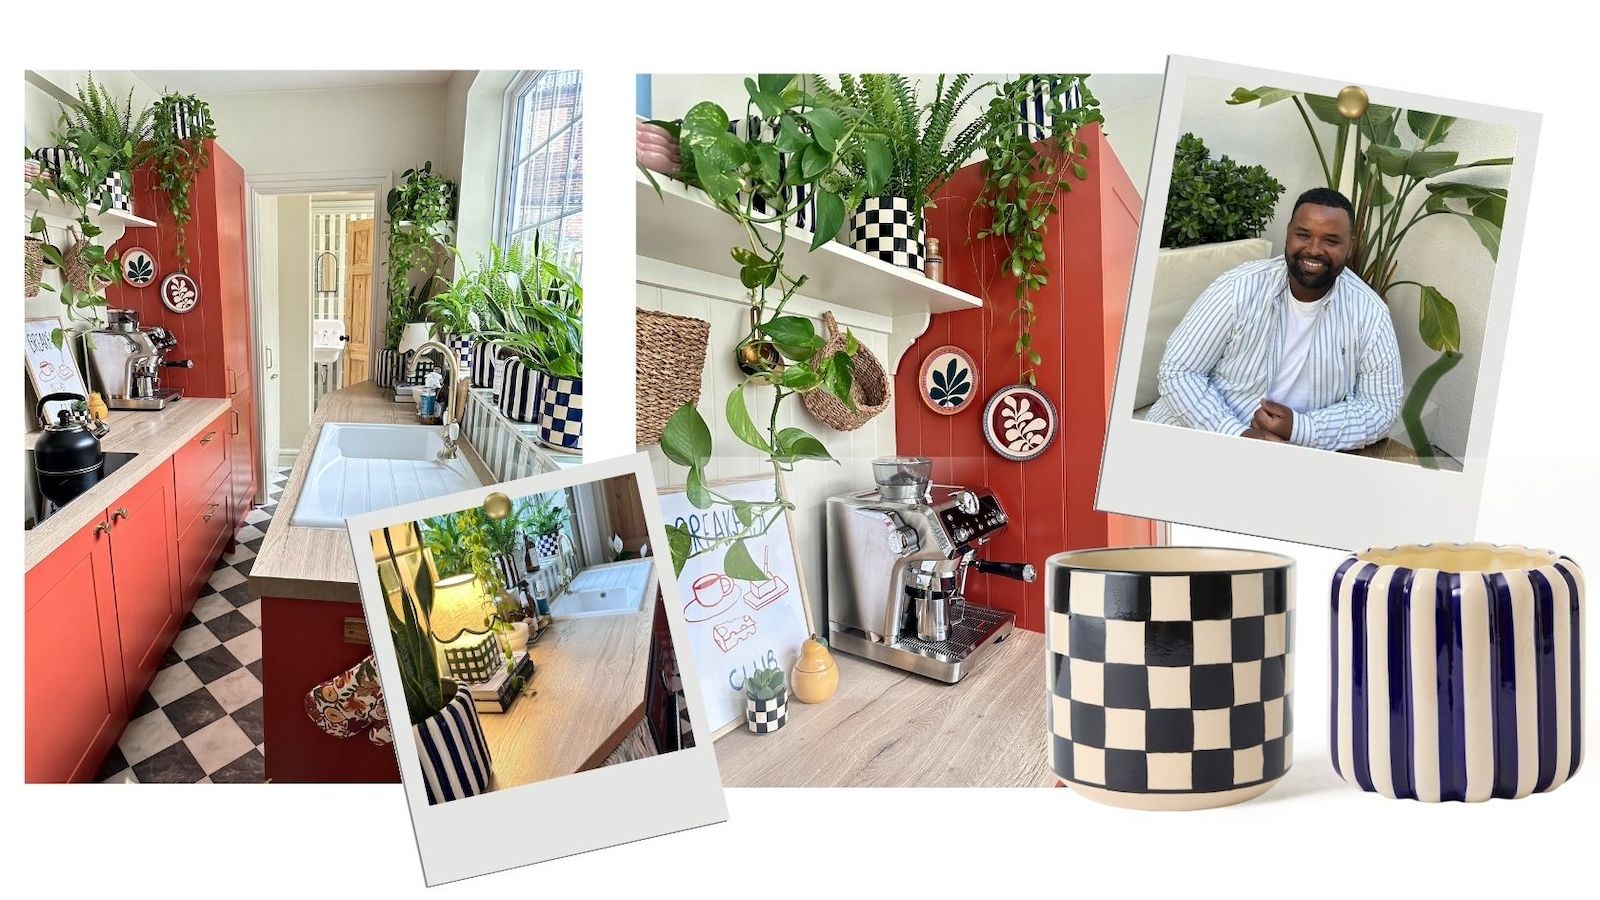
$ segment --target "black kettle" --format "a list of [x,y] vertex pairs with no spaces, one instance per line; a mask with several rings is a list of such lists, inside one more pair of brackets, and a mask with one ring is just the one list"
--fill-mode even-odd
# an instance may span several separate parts
[[91,425],[87,412],[69,409],[59,410],[57,422],[46,421],[44,412],[47,403],[66,400],[87,401],[81,394],[62,392],[45,395],[38,401],[37,414],[44,427],[34,446],[34,462],[42,494],[55,503],[63,504],[99,479],[104,460],[100,439],[105,427]]

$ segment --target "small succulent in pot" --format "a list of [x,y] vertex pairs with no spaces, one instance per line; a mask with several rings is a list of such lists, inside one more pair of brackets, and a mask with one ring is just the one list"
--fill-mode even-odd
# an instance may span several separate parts
[[776,698],[785,690],[785,681],[782,669],[777,667],[765,667],[757,670],[746,679],[746,694],[752,699],[759,700],[771,700]]
[[754,733],[760,734],[774,732],[786,723],[787,693],[783,670],[775,665],[761,667],[745,679],[747,728]]

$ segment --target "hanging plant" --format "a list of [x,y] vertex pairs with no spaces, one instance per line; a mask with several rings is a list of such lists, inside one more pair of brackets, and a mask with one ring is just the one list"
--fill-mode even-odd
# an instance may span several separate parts
[[[822,441],[797,427],[779,428],[780,413],[786,400],[813,390],[827,391],[852,410],[850,357],[859,346],[850,334],[842,351],[824,355],[824,341],[809,318],[785,313],[787,305],[807,279],[785,270],[790,215],[801,185],[815,188],[817,218],[811,249],[832,241],[848,212],[840,192],[849,193],[848,165],[862,165],[864,189],[869,196],[881,192],[889,177],[889,154],[882,142],[868,135],[856,110],[820,106],[793,75],[766,75],[745,79],[748,116],[758,113],[776,125],[770,140],[758,135],[741,139],[728,131],[729,115],[714,102],[697,103],[680,121],[651,123],[665,128],[679,143],[684,181],[697,186],[743,229],[747,243],[730,250],[752,307],[751,329],[737,349],[748,375],[727,396],[724,419],[736,438],[763,454],[773,471],[773,500],[751,501],[729,498],[707,486],[706,468],[714,452],[712,433],[693,403],[679,407],[666,424],[659,446],[670,461],[687,468],[686,494],[695,508],[731,507],[740,528],[717,537],[691,535],[686,527],[668,526],[668,542],[675,570],[681,572],[687,560],[725,547],[724,573],[738,580],[763,580],[768,577],[744,543],[765,534],[794,504],[786,497],[781,476],[803,460],[833,461]],[[748,388],[768,391],[770,403],[759,426],[745,402]],[[762,196],[767,211],[756,212],[755,196]],[[800,164],[779,165],[783,153]],[[774,225],[776,237],[758,225]]]
[[166,195],[170,212],[176,225],[175,250],[181,270],[187,271],[191,261],[187,247],[187,225],[191,219],[191,193],[196,174],[210,165],[208,141],[216,138],[216,133],[209,106],[193,95],[184,95],[168,92],[154,104],[148,143],[140,150],[139,159],[150,163],[156,178],[156,187]]
[[[436,276],[442,261],[439,238],[442,226],[454,216],[457,196],[455,183],[435,173],[430,160],[419,169],[407,169],[401,184],[390,190],[385,201],[388,217],[387,346],[396,347],[405,324],[423,320],[425,306],[437,280]],[[413,288],[411,275],[429,266],[429,274]]]
[[[1049,282],[1044,243],[1049,217],[1058,212],[1057,196],[1071,190],[1069,179],[1087,180],[1087,145],[1076,136],[1080,127],[1105,121],[1084,74],[1024,74],[1000,86],[982,118],[983,184],[974,209],[989,208],[994,215],[988,227],[977,232],[978,239],[998,239],[1006,249],[997,271],[1015,279],[1015,308],[1010,315],[1019,328],[1013,351],[1018,361],[1018,382],[1033,385],[1042,358],[1032,343],[1032,328],[1036,317],[1033,296]],[[1045,124],[1025,114],[1030,105],[1046,112]],[[1036,136],[1046,127],[1049,134],[1040,142]],[[1075,93],[1079,102],[1070,102]]]
[[[58,348],[64,345],[66,331],[81,332],[91,330],[99,321],[98,309],[106,306],[103,288],[121,277],[118,256],[95,241],[103,232],[93,219],[107,210],[112,199],[103,189],[107,176],[120,169],[123,145],[113,146],[105,142],[98,131],[75,123],[64,113],[52,140],[75,155],[73,163],[60,166],[49,178],[39,177],[27,181],[26,192],[68,205],[75,211],[75,224],[65,230],[69,242],[65,251],[48,240],[47,222],[41,215],[28,214],[28,233],[41,241],[40,251],[43,264],[61,272],[60,296],[68,329],[54,329],[51,338]],[[55,286],[41,281],[40,290],[57,291]]]

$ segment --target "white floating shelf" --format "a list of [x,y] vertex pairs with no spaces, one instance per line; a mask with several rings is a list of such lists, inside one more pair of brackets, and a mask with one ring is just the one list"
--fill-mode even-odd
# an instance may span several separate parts
[[[31,185],[25,181],[25,205],[28,211],[49,217],[75,222],[79,212],[77,208],[56,198],[49,198],[31,191]],[[102,213],[92,208],[89,212],[90,221],[104,229],[109,225],[119,226],[124,229],[131,228],[158,227],[158,223],[135,215],[131,212],[109,209]]]
[[[921,272],[884,263],[835,240],[807,253],[810,235],[794,228],[790,230],[785,269],[791,274],[809,276],[800,293],[822,302],[895,317],[914,316],[982,308],[982,299],[925,278]],[[737,278],[739,266],[730,255],[731,248],[748,243],[743,227],[712,203],[704,192],[657,174],[661,196],[640,171],[636,171],[637,254],[701,270]],[[756,225],[776,236],[776,225]]]

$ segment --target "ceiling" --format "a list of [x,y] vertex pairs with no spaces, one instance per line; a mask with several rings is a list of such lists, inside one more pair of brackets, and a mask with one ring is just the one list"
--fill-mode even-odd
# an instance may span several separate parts
[[135,70],[134,74],[157,91],[173,90],[182,93],[214,95],[236,93],[340,89],[374,87],[432,85],[445,83],[454,72],[446,70],[328,70],[314,71],[292,70]]

